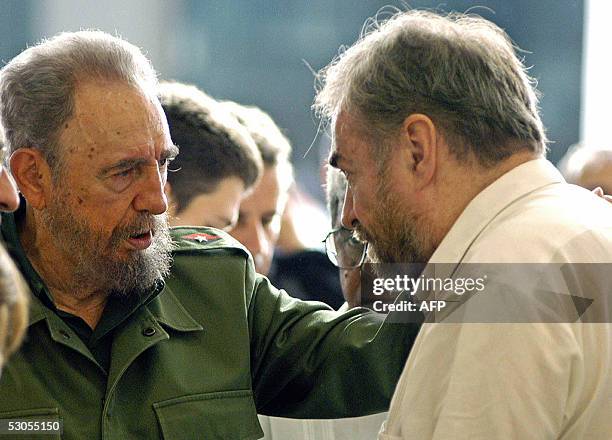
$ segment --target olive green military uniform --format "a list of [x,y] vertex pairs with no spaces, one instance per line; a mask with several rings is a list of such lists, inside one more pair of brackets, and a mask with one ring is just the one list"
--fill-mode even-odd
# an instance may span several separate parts
[[[63,439],[256,439],[262,436],[256,413],[299,418],[336,418],[385,411],[417,331],[416,326],[381,325],[379,317],[362,309],[339,314],[323,304],[296,300],[273,287],[266,278],[255,273],[250,255],[232,238],[214,229],[174,229],[173,237],[177,244],[171,276],[139,300],[110,301],[98,326],[88,334],[66,313],[55,310],[45,286],[29,264],[19,244],[12,215],[5,215],[2,229],[9,248],[28,279],[33,293],[29,330],[22,348],[6,365],[0,381],[0,419],[13,418],[32,420],[63,419]],[[14,438],[39,438],[33,435]]]

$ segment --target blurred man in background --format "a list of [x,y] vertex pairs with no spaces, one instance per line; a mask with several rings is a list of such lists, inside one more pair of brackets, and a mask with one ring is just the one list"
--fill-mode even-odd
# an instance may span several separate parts
[[612,194],[612,149],[608,148],[599,148],[591,147],[579,143],[569,148],[564,156],[558,163],[558,167],[567,182],[581,186],[590,190],[601,188],[603,193],[608,195]]
[[335,266],[339,268],[339,274],[344,298],[348,308],[360,306],[367,306],[367,301],[363,301],[360,281],[361,271],[366,258],[367,245],[354,236],[354,231],[343,226],[341,222],[342,211],[347,184],[346,179],[339,170],[328,166],[326,181],[326,193],[328,209],[330,214],[332,229],[327,236],[325,242],[327,255]]
[[289,142],[269,116],[258,108],[245,106],[230,101],[221,103],[248,131],[259,149],[264,166],[262,178],[254,190],[240,205],[238,221],[236,225],[230,229],[230,234],[247,247],[253,256],[256,269],[259,273],[268,274],[270,270],[275,246],[280,233],[281,220],[288,198],[289,190],[293,182],[293,169],[290,161],[291,147]]
[[[245,106],[232,102],[222,103],[246,127],[259,148],[264,165],[264,172],[261,180],[252,193],[241,202],[237,225],[230,230],[230,234],[247,247],[253,256],[257,270],[268,277],[279,287],[290,291],[292,295],[300,299],[322,301],[337,309],[342,303],[341,290],[336,271],[322,252],[306,248],[299,236],[308,232],[296,229],[296,223],[289,217],[299,211],[287,212],[286,209],[293,182],[293,168],[290,161],[291,145],[271,117],[256,107]],[[285,243],[291,243],[291,252],[273,261],[274,255],[281,231],[281,227],[285,228]]]
[[[4,248],[4,243],[0,240],[0,375],[2,366],[8,358],[17,348],[25,331],[27,320],[28,293],[23,280],[13,262]],[[13,179],[4,167],[6,160],[7,150],[0,142],[0,211],[10,212],[17,209],[19,200]]]
[[180,149],[180,154],[173,163],[173,169],[169,173],[165,189],[169,200],[170,225],[211,226],[225,231],[236,226],[240,204],[259,179],[262,172],[262,162],[260,153],[247,130],[227,111],[215,100],[193,86],[172,82],[160,83],[159,92],[160,100],[167,118],[171,137]]

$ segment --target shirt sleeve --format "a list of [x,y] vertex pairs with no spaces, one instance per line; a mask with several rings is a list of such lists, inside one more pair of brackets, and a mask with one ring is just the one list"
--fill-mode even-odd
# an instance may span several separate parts
[[300,301],[273,287],[265,277],[258,276],[255,281],[248,312],[251,336],[252,378],[257,408],[260,413],[274,416],[300,418],[334,418],[360,416],[387,410],[396,384],[419,328],[418,324],[385,324],[380,316],[365,309],[354,309],[344,313],[334,311],[323,303]]

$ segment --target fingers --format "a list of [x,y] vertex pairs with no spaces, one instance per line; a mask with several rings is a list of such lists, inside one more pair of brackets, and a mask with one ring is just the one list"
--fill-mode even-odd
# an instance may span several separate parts
[[600,197],[604,197],[605,199],[605,196],[602,188],[598,186],[592,192],[596,195]]

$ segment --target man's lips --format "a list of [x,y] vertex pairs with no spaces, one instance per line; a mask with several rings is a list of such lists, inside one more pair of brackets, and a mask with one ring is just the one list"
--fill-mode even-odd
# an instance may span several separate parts
[[127,241],[131,247],[132,247],[136,250],[143,250],[148,248],[152,243],[153,238],[153,234],[151,230],[149,230],[143,233],[133,235],[128,238]]

